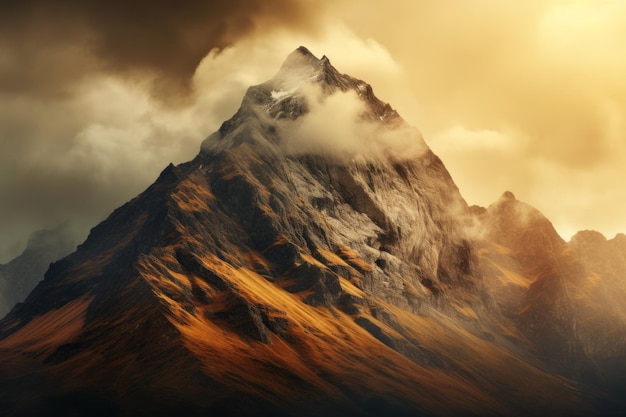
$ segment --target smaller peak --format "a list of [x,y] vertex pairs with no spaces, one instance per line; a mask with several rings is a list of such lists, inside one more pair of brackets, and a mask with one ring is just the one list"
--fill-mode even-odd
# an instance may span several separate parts
[[520,206],[519,202],[514,194],[510,191],[506,191],[487,208],[489,209],[498,208],[509,207]]
[[285,69],[291,69],[299,67],[319,67],[320,60],[314,55],[304,46],[301,46],[295,50],[287,56],[281,68],[281,71]]
[[601,233],[597,231],[593,230],[583,230],[578,232],[570,239],[570,243],[579,244],[584,244],[599,245],[607,241],[606,237]]
[[496,211],[502,213],[507,212],[512,215],[525,219],[524,221],[533,218],[541,218],[545,217],[535,208],[517,199],[515,195],[510,191],[505,191],[502,195],[489,206],[487,210],[492,213]]
[[308,56],[306,55],[310,56],[314,57],[314,56],[310,51],[309,49],[304,46],[300,46],[293,52],[298,52],[302,54],[303,55]]
[[622,233],[617,233],[613,239],[613,240],[617,240],[626,242],[626,234]]
[[69,222],[65,222],[52,229],[44,229],[33,232],[29,237],[27,245],[27,249],[40,249],[56,245],[63,241],[71,241],[73,244],[73,239],[71,235],[72,230]]
[[501,195],[500,200],[507,201],[516,201],[516,198],[514,194],[510,191],[506,191]]
[[613,239],[610,241],[621,246],[626,247],[626,234],[622,233],[617,233]]
[[300,85],[311,82],[320,84],[325,88],[330,86],[331,88],[325,90],[333,90],[337,87],[344,91],[350,88],[354,81],[351,77],[339,73],[331,64],[328,58],[324,55],[320,60],[305,47],[301,46],[289,54],[283,63],[280,69],[271,80],[274,84],[273,88],[279,88],[284,91],[297,89]]
[[475,205],[471,205],[469,208],[470,213],[475,216],[482,216],[486,214],[487,212],[487,208],[481,206]]

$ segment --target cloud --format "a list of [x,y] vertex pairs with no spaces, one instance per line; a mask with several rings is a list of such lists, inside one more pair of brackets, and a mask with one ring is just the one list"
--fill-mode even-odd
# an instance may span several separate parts
[[80,225],[81,235],[115,208],[139,193],[153,180],[169,161],[180,162],[193,157],[201,134],[196,130],[201,124],[186,125],[185,111],[163,107],[153,100],[149,93],[120,79],[105,77],[76,88],[77,94],[63,100],[31,97],[15,100],[0,99],[0,105],[5,111],[0,117],[3,127],[0,133],[0,199],[3,203],[0,207],[0,248],[8,244],[14,248],[5,255],[4,260],[16,255],[16,240],[23,246],[30,232],[37,229],[53,227],[69,219]]
[[56,94],[65,92],[77,80],[94,71],[122,74],[126,76],[144,76],[149,73],[157,77],[158,82],[153,85],[154,91],[172,101],[174,94],[188,93],[189,81],[200,60],[213,48],[223,49],[242,38],[284,27],[297,28],[299,32],[315,31],[316,15],[323,13],[324,6],[301,0],[278,0],[270,2],[258,0],[189,0],[182,2],[140,0],[129,2],[106,2],[91,0],[63,0],[51,3],[43,0],[27,0],[20,2],[1,2],[0,11],[0,88],[5,91]]
[[[622,75],[626,70],[626,59],[620,50],[626,39],[626,3],[622,1],[578,1],[556,0],[523,2],[484,0],[468,2],[445,0],[436,2],[391,0],[385,4],[384,20],[379,6],[372,2],[345,1],[337,6],[342,19],[359,37],[376,39],[391,55],[403,71],[393,79],[417,98],[412,102],[396,98],[397,93],[375,79],[368,79],[407,120],[421,130],[426,140],[449,168],[468,202],[487,205],[505,190],[512,190],[521,199],[539,208],[562,228],[596,228],[609,235],[626,228],[626,221],[615,210],[626,206],[626,199],[618,183],[626,174],[626,150],[623,145],[626,134],[626,90]],[[453,135],[460,140],[457,146],[450,146]]]
[[[161,1],[122,3],[65,0],[53,3],[33,0],[18,3],[4,2],[0,4],[0,199],[0,263],[18,255],[32,230],[53,227],[68,219],[78,222],[84,231],[150,184],[169,162],[179,163],[192,158],[198,149],[201,139],[234,113],[248,85],[264,81],[277,69],[287,52],[260,46],[264,39],[275,38],[274,33],[290,30],[315,35],[317,16],[324,13],[324,6],[302,1],[194,1],[174,3]],[[237,50],[237,60],[229,60],[233,50]],[[272,52],[262,57],[255,50]]]
[[[472,130],[517,130],[532,140],[528,150],[533,155],[541,154],[564,166],[584,168],[602,162],[609,152],[607,145],[607,106],[616,105],[624,109],[624,89],[619,76],[626,68],[626,59],[615,55],[625,36],[626,7],[623,2],[575,2],[557,1],[516,3],[507,1],[451,2],[414,2],[409,6],[395,8],[392,0],[387,23],[373,24],[376,14],[366,5],[354,7],[350,26],[363,36],[373,36],[390,51],[412,76],[403,79],[423,103],[416,123],[426,136],[449,127],[451,121]],[[395,26],[404,28],[402,34],[394,30]]]
[[[323,32],[315,35],[293,33],[288,31],[275,31],[264,36],[245,39],[220,51],[212,51],[202,60],[193,77],[193,84],[196,97],[194,113],[203,118],[209,117],[216,126],[233,115],[248,87],[266,81],[276,73],[287,56],[299,45],[304,45],[320,58],[323,54],[330,57],[333,65],[341,72],[366,80],[372,79],[385,80],[401,74],[402,70],[386,49],[372,39],[361,39],[338,22]],[[363,122],[360,116],[364,109],[362,102],[352,93],[337,94],[326,98],[315,87],[301,92],[312,105],[312,111],[295,124],[282,126],[284,131],[297,132],[288,141],[290,149],[331,149],[353,152],[373,137],[386,136],[381,140],[399,149],[399,144],[405,145],[405,152],[420,135],[416,129],[410,128],[374,132],[374,124],[368,125]],[[341,119],[352,121],[347,124],[341,123]]]
[[[198,152],[201,141],[235,113],[247,88],[265,81],[277,72],[284,58],[300,44],[311,45],[320,56],[327,45],[336,42],[350,47],[354,54],[339,58],[341,72],[350,72],[367,61],[372,63],[366,71],[382,75],[397,72],[396,65],[384,49],[374,42],[361,40],[343,27],[325,34],[292,33],[287,29],[275,29],[258,36],[245,38],[223,49],[213,49],[201,60],[190,79],[190,90],[184,103],[173,106],[153,94],[152,86],[156,78],[136,79],[117,73],[95,72],[84,74],[73,81],[70,89],[63,92],[37,89],[33,91],[0,90],[0,202],[0,263],[17,255],[33,230],[54,227],[67,219],[78,223],[82,238],[87,230],[119,206],[146,188],[169,162],[178,163],[191,159]],[[333,45],[336,55],[340,47]]]
[[[295,120],[286,120],[280,124],[281,134],[288,152],[295,153],[355,153],[361,148],[360,144],[370,139],[366,135],[365,130],[359,122],[362,114],[366,111],[365,103],[353,92],[338,92],[329,96],[325,96],[319,87],[310,86],[307,92],[303,85],[297,93],[304,95],[308,112]],[[282,100],[292,99],[288,96]]]
[[470,204],[480,204],[486,207],[506,190],[513,191],[521,198],[528,197],[528,187],[534,179],[529,178],[524,166],[527,162],[526,156],[529,140],[514,131],[472,130],[457,124],[433,134],[427,141],[433,144],[437,154],[446,156],[443,160],[446,166],[451,173],[462,194],[469,200]]
[[[359,156],[367,158],[374,158],[386,155],[401,159],[417,157],[427,149],[418,130],[404,124],[391,126],[384,125],[376,121],[368,120],[365,116],[368,111],[366,104],[355,91],[337,92],[327,96],[318,85],[306,85],[300,87],[295,94],[304,98],[308,112],[294,120],[284,119],[279,122],[279,129],[286,151],[293,154],[318,153],[342,157],[352,157]],[[291,100],[289,92],[284,96],[277,92],[276,100]]]

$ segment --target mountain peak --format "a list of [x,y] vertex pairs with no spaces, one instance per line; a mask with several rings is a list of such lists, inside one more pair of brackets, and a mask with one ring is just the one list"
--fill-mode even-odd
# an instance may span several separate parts
[[286,69],[290,70],[297,67],[315,67],[319,65],[320,61],[317,57],[310,52],[306,47],[301,46],[289,54],[283,63],[281,70]]
[[593,230],[583,230],[579,231],[571,238],[570,243],[581,245],[587,244],[598,245],[603,243],[607,241],[606,237],[601,233],[597,231]]
[[328,58],[325,54],[321,58],[317,58],[310,50],[303,46],[300,46],[287,56],[282,66],[283,68],[304,67],[308,66],[317,69],[324,67],[332,67]]
[[314,81],[325,81],[330,84],[336,79],[348,77],[340,74],[331,64],[325,55],[320,59],[315,56],[310,50],[303,46],[301,46],[288,55],[277,74],[271,80],[280,87],[284,88],[293,89],[298,87],[304,83]]
[[294,52],[298,52],[302,54],[303,55],[309,55],[313,56],[309,49],[302,45],[298,47]]
[[319,61],[319,60],[309,49],[304,46],[300,46],[294,50],[287,58],[286,61],[290,59],[297,59],[300,57],[304,57],[312,60]]
[[[423,151],[426,147],[417,129],[409,129],[396,111],[388,104],[378,99],[368,83],[338,71],[324,55],[320,60],[305,47],[301,46],[288,55],[278,72],[266,82],[250,87],[245,95],[240,108],[232,118],[223,123],[219,130],[204,141],[200,147],[203,152],[223,150],[246,143],[262,143],[265,148],[268,143],[264,138],[271,137],[270,146],[284,144],[285,128],[286,124],[312,112],[317,110],[317,116],[327,119],[328,128],[321,132],[318,124],[314,140],[320,140],[322,149],[329,141],[334,144],[339,142],[350,143],[358,141],[345,135],[334,141],[327,138],[337,136],[339,132],[363,131],[367,123],[385,130],[396,129],[396,139],[407,142],[406,146]],[[337,123],[330,123],[336,111],[331,109],[333,104],[341,109],[340,114],[349,113],[349,117]],[[347,93],[344,100],[325,100],[338,93]],[[335,125],[341,125],[342,129],[335,129]],[[352,147],[362,149],[362,145]],[[316,148],[315,142],[310,148]],[[351,127],[345,128],[347,122]]]
[[516,198],[514,194],[510,191],[506,191],[501,195],[500,200],[503,201],[516,201]]

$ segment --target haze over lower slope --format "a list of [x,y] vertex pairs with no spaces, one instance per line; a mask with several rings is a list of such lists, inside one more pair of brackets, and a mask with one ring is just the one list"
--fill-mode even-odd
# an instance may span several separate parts
[[280,1],[276,2],[186,2],[184,7],[171,7],[165,2],[137,2],[124,6],[67,0],[52,4],[39,0],[0,5],[0,263],[20,254],[31,231],[56,225],[69,218],[81,224],[84,233],[111,210],[147,186],[165,164],[190,159],[206,131],[212,131],[233,114],[246,87],[268,79],[287,53],[303,43],[318,55],[328,54],[341,69],[371,83],[379,97],[391,102],[410,124],[419,128],[429,145],[440,155],[468,202],[486,206],[506,189],[543,211],[566,239],[579,229],[597,229],[609,237],[626,229],[623,213],[626,205],[620,183],[626,166],[626,88],[623,83],[626,6],[620,1],[572,1],[560,0],[520,2],[487,0],[469,3],[390,0],[384,4],[346,0],[335,2]]

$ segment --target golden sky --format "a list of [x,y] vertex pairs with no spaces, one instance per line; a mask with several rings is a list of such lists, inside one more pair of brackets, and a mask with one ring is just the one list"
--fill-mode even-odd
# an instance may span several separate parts
[[196,155],[200,142],[236,111],[246,87],[270,78],[290,51],[303,44],[318,56],[326,54],[339,70],[370,82],[379,98],[392,104],[408,122],[417,127],[448,168],[469,204],[488,205],[507,189],[548,216],[566,240],[579,229],[597,229],[609,237],[626,229],[626,196],[621,183],[626,176],[626,22],[626,1],[401,0],[277,1],[137,1],[132,3],[65,0],[55,3],[34,0],[0,6],[0,263],[17,254],[31,231],[72,219],[86,229],[148,186],[169,162],[180,163]]

